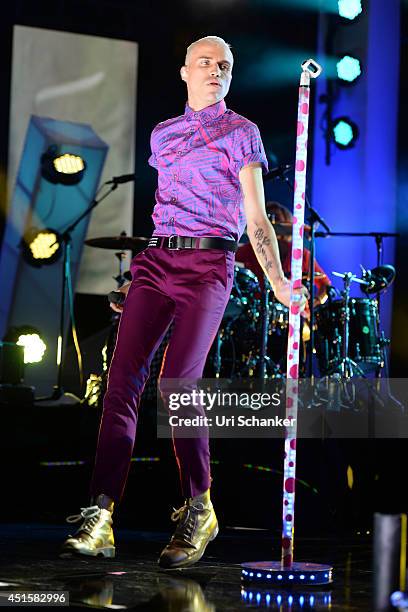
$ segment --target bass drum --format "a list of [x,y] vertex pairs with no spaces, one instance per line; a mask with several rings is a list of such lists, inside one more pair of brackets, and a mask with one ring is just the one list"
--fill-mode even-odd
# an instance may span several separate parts
[[[378,309],[376,300],[368,298],[350,298],[349,303],[350,314],[349,335],[349,345],[348,356],[357,363],[363,372],[369,372],[380,366],[382,358],[378,325]],[[316,310],[316,349],[320,371],[323,376],[335,371],[341,363],[343,347],[343,327],[346,314],[344,299],[328,301]]]

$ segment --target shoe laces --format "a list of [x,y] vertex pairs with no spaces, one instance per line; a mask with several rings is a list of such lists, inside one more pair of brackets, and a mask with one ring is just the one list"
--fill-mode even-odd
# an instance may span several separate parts
[[180,521],[174,534],[173,539],[181,540],[181,541],[190,545],[196,521],[196,515],[206,510],[205,506],[200,502],[196,505],[190,504],[187,502],[178,509],[173,508],[173,512],[170,519],[174,522]]
[[71,515],[66,518],[66,522],[70,523],[74,523],[78,522],[82,520],[84,521],[80,528],[81,531],[89,531],[93,528],[97,521],[100,515],[100,509],[98,505],[82,508],[80,514],[75,515]]

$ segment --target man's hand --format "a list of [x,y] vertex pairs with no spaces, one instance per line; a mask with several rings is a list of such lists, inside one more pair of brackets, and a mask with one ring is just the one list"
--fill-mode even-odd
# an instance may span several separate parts
[[[283,304],[288,307],[290,306],[290,282],[287,278],[283,278],[274,283],[273,288],[274,293],[277,299]],[[294,294],[299,301],[295,302],[300,306],[299,314],[304,314],[307,301],[309,297],[309,293],[305,287],[301,285],[301,287],[294,289]]]
[[[121,286],[117,291],[122,293],[126,296],[130,287],[131,283],[132,282],[128,282]],[[111,309],[120,314],[123,310],[123,304],[117,304],[110,302],[110,305]]]

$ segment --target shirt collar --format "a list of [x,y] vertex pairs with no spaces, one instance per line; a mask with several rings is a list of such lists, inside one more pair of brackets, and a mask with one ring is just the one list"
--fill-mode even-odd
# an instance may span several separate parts
[[193,120],[197,120],[203,124],[215,119],[219,117],[225,113],[227,109],[224,99],[218,102],[199,111],[195,111],[189,107],[188,103],[186,103],[185,110],[185,118],[190,121]]

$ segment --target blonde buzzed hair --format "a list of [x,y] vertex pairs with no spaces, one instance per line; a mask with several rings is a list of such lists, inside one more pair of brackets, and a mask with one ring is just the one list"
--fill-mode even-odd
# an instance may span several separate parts
[[197,40],[192,43],[187,47],[185,61],[185,65],[187,65],[191,52],[196,45],[203,42],[213,43],[223,45],[231,51],[231,45],[225,41],[225,40],[218,36],[212,35],[208,35]]

